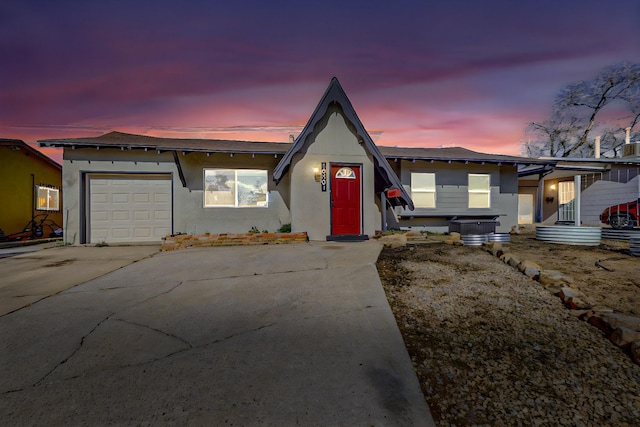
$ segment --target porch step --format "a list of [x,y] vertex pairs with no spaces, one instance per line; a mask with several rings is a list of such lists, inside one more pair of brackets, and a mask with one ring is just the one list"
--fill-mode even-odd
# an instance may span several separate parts
[[368,235],[329,235],[326,237],[327,241],[352,242],[356,242],[369,240],[369,239]]

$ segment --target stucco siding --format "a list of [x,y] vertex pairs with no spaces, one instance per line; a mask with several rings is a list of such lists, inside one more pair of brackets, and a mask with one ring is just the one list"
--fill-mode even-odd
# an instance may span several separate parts
[[[400,226],[413,227],[423,227],[441,232],[448,223],[448,217],[455,216],[498,216],[500,224],[496,231],[503,232],[508,232],[512,226],[517,224],[517,208],[518,204],[517,185],[517,171],[515,167],[489,164],[484,165],[455,163],[418,161],[414,162],[402,161],[400,168],[401,172],[401,180],[406,190],[411,194],[411,173],[435,173],[436,179],[436,202],[433,208],[416,207],[414,211],[405,210],[401,208],[396,209],[397,214],[406,218],[400,220]],[[490,174],[490,208],[469,208],[468,174]]]
[[[86,178],[83,184],[83,178],[92,173],[123,174],[170,174],[172,181],[172,223],[172,231],[191,234],[204,233],[247,232],[254,226],[262,230],[275,231],[283,225],[290,222],[289,210],[278,191],[286,190],[286,185],[277,187],[272,183],[273,163],[264,157],[255,156],[250,163],[247,158],[227,159],[221,155],[208,157],[203,154],[179,155],[179,161],[187,183],[187,187],[183,187],[172,153],[163,153],[132,151],[79,149],[65,151],[63,172],[64,188],[64,204],[70,209],[64,210],[69,229],[68,242],[82,243],[85,238],[86,223],[82,220],[86,210]],[[269,181],[269,207],[251,208],[204,208],[203,168],[250,169],[267,169]]]
[[[6,235],[22,231],[33,216],[46,212],[33,210],[34,204],[34,185],[44,185],[62,188],[62,174],[60,170],[42,159],[30,153],[16,144],[17,149],[12,149],[11,145],[0,146],[0,173],[2,209],[0,209],[0,227]],[[63,227],[62,211],[57,212],[49,212],[48,219],[53,220],[58,226]],[[45,237],[52,231],[48,228],[43,230]],[[63,209],[64,203],[59,207]]]
[[[334,109],[329,111],[326,119],[318,131],[310,135],[304,150],[294,155],[290,169],[291,179],[291,215],[293,231],[307,231],[310,240],[325,240],[331,233],[331,185],[330,164],[344,164],[361,166],[362,220],[362,233],[371,236],[375,234],[375,230],[380,229],[380,210],[375,200],[373,174],[373,161],[350,128],[339,110]],[[326,162],[327,176],[327,192],[322,192],[320,183],[315,181],[313,168],[321,168],[322,162]]]

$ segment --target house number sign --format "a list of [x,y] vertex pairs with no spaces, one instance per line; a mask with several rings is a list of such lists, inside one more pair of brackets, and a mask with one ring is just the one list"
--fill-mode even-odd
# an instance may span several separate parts
[[322,162],[321,165],[321,190],[322,192],[326,192],[327,186],[327,179],[326,162]]

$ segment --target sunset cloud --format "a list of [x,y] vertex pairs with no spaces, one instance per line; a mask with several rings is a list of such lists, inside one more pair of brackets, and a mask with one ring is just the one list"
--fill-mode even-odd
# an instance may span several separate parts
[[94,136],[113,130],[161,136],[285,141],[305,124],[333,75],[339,78],[367,130],[376,134],[377,144],[432,147],[455,144],[478,151],[517,154],[527,122],[545,119],[556,91],[569,82],[589,78],[606,65],[624,60],[639,61],[640,3],[634,0],[585,0],[517,2],[503,0],[440,2],[327,1],[323,2],[274,1],[214,2],[44,2],[7,0],[0,5],[0,133],[2,137],[22,139],[33,144],[37,139]]

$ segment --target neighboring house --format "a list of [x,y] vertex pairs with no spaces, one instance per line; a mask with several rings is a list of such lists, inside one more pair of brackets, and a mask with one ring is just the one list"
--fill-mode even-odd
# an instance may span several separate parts
[[[34,231],[21,233],[20,239],[36,237],[47,237],[62,226],[62,198],[60,193],[62,184],[62,167],[57,163],[42,153],[20,140],[0,138],[0,196],[2,200],[2,209],[0,209],[0,228],[5,236],[23,232],[26,227]],[[28,223],[35,218],[36,224],[41,224],[41,229],[37,230]]]
[[363,240],[388,226],[445,229],[453,217],[496,219],[500,222],[499,230],[506,231],[517,224],[518,166],[545,163],[534,159],[482,154],[459,148],[437,149],[418,149],[375,146],[338,81],[334,77],[301,133],[292,144],[259,142],[158,138],[114,132],[95,138],[40,140],[41,146],[64,148],[64,205],[76,207],[67,211],[68,236],[77,235],[77,243],[156,241],[170,233],[205,233],[246,232],[253,227],[274,231],[288,223],[294,231],[306,231],[311,240]]
[[577,221],[583,225],[601,225],[600,214],[609,206],[636,200],[640,197],[640,158],[635,150],[625,150],[627,156],[620,158],[551,158],[543,159],[547,164],[532,165],[519,169],[519,196],[521,200],[520,206],[526,205],[528,214],[520,220],[521,224],[536,222],[541,223],[573,223]]

